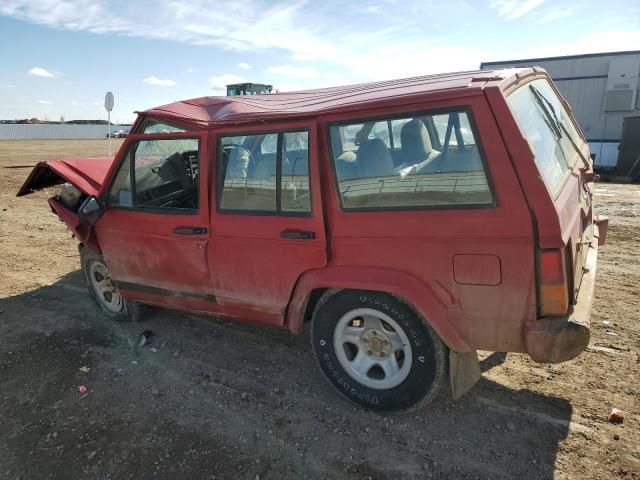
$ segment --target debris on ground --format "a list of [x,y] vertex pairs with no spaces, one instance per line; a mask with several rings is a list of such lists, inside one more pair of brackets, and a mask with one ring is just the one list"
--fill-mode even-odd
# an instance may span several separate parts
[[601,352],[613,354],[619,354],[620,352],[614,349],[609,347],[599,346],[589,346],[587,349],[588,351]]
[[87,388],[85,385],[79,385],[77,388],[79,393],[86,393],[88,389]]
[[624,420],[624,413],[620,410],[616,408],[612,408],[612,409],[609,415],[608,419],[610,423],[622,423]]
[[144,330],[140,335],[138,341],[138,345],[137,343],[138,348],[141,348],[149,344],[154,334],[151,330]]
[[91,367],[83,366],[79,368],[79,371],[86,374],[87,373],[89,373]]

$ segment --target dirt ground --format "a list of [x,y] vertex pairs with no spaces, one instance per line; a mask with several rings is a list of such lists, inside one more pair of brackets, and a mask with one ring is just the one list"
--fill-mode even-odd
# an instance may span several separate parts
[[[597,184],[597,213],[610,216],[609,243],[601,249],[590,348],[574,361],[559,365],[540,365],[519,354],[483,354],[483,378],[470,393],[455,403],[444,396],[430,408],[405,416],[375,414],[346,402],[322,379],[305,336],[297,338],[283,331],[158,310],[140,324],[113,324],[100,315],[82,284],[75,240],[48,208],[46,191],[18,199],[14,195],[36,161],[76,155],[105,155],[106,141],[0,141],[0,479],[129,478],[282,479],[319,478],[587,479],[640,478],[640,185]],[[156,333],[150,346],[135,348],[138,336],[146,328]],[[621,426],[606,421],[612,406],[626,412]]]

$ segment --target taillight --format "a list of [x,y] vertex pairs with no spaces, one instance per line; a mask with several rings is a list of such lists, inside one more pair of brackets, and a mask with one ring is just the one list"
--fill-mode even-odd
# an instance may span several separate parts
[[569,299],[567,275],[565,263],[563,256],[562,250],[546,250],[538,253],[539,287],[539,304],[541,316],[556,315],[563,315],[567,314],[569,305]]

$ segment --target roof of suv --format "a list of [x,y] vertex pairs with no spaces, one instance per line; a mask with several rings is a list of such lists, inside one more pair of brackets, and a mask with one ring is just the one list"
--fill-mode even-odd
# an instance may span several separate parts
[[527,69],[503,69],[501,70],[480,70],[431,75],[402,79],[301,91],[245,96],[210,96],[181,101],[153,108],[142,113],[149,115],[207,125],[251,122],[278,118],[307,117],[320,113],[331,113],[365,107],[370,104],[387,102],[397,104],[401,98],[403,102],[409,103],[426,94],[433,95],[439,93],[450,95],[454,89],[458,95],[476,93],[489,81],[497,80],[501,81]]

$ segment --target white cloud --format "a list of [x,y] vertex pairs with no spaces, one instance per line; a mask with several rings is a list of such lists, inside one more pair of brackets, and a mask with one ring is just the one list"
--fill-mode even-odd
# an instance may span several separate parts
[[222,91],[226,92],[226,85],[236,83],[241,83],[247,81],[242,77],[231,73],[227,73],[219,76],[211,76],[210,81],[212,86],[215,91]]
[[269,67],[264,71],[269,74],[281,75],[290,77],[307,78],[316,78],[318,74],[317,70],[312,66],[294,66],[287,64],[288,65],[272,66]]
[[188,73],[194,73],[198,72],[198,70],[193,68],[189,68],[185,71]]
[[545,23],[549,23],[560,19],[572,16],[576,12],[576,8],[575,4],[570,6],[564,7],[551,8],[541,13],[539,17],[535,22],[541,24]]
[[491,7],[498,10],[498,14],[508,20],[511,20],[519,18],[528,14],[544,3],[546,0],[526,0],[522,1],[516,0],[492,0],[490,4]]
[[237,66],[239,66],[237,67],[244,70],[248,70],[252,68],[253,67],[249,64],[244,62],[240,62]]
[[52,102],[45,100],[38,100],[38,103],[48,105],[50,105]]
[[3,84],[1,85],[0,86],[0,87],[5,88],[15,88],[15,85],[11,84]]
[[39,67],[34,67],[30,69],[26,72],[31,76],[34,76],[48,78],[52,78],[56,75],[55,74],[43,68]]
[[[0,14],[33,23],[60,29],[155,39],[193,45],[207,45],[234,52],[237,58],[247,51],[270,58],[279,58],[270,73],[274,78],[250,78],[252,80],[305,88],[403,77],[450,71],[476,69],[481,62],[502,58],[524,58],[533,43],[516,34],[518,25],[505,26],[504,35],[512,36],[512,41],[506,43],[497,41],[495,34],[470,37],[469,32],[477,29],[487,8],[469,0],[455,0],[448,2],[423,2],[415,0],[391,7],[386,3],[379,11],[385,15],[369,15],[366,23],[354,21],[367,5],[384,3],[370,1],[359,7],[336,8],[323,2],[309,2],[305,0],[246,0],[242,2],[216,2],[213,9],[211,0],[157,0],[152,16],[139,2],[129,2],[126,9],[118,7],[119,3],[100,0],[0,0]],[[567,46],[560,45],[561,34],[539,38],[533,47],[555,56],[562,50],[601,51],[602,45],[611,50],[623,50],[638,44],[639,29],[631,24],[628,36],[605,25],[592,22],[590,28],[588,20],[580,30],[566,28]],[[487,28],[499,27],[511,20],[525,20],[531,27],[536,21],[547,22],[569,13],[560,13],[560,3],[539,0],[489,0],[495,16],[493,23],[486,22]],[[244,81],[240,75],[227,74],[210,77],[215,93],[224,94],[224,85]],[[434,18],[453,22],[449,32],[424,31],[424,21]],[[588,45],[586,41],[595,30],[604,43]],[[231,64],[243,74],[256,71]],[[452,12],[465,11],[464,19],[450,16]],[[340,71],[340,79],[333,78]]]
[[155,76],[150,76],[143,79],[143,83],[150,85],[159,86],[173,86],[177,85],[177,82],[173,80],[167,79],[161,79]]

